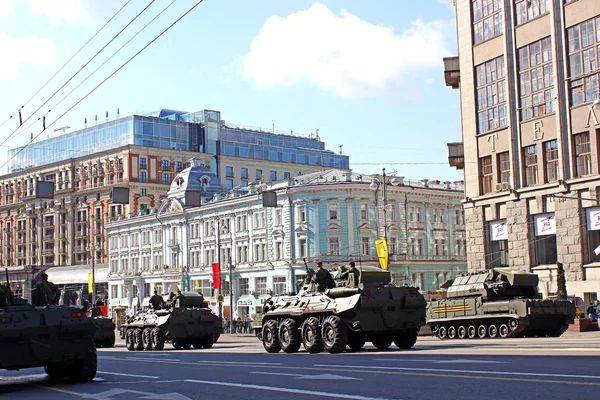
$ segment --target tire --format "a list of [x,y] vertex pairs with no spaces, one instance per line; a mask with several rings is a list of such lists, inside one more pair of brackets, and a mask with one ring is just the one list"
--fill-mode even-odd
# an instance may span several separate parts
[[509,325],[503,324],[499,326],[499,333],[500,337],[505,338],[507,338],[510,333],[510,330],[508,326]]
[[404,332],[395,336],[394,338],[394,342],[398,348],[403,349],[411,349],[415,344],[417,340],[418,336],[418,329],[409,329]]
[[164,349],[165,339],[164,333],[157,327],[156,327],[152,329],[152,336],[151,334],[153,349],[154,347],[154,351],[160,351]]
[[116,336],[114,332],[113,332],[112,336],[108,339],[102,344],[102,347],[107,348],[113,348],[115,344],[116,338]]
[[350,332],[348,339],[348,347],[349,347],[353,350],[358,350],[362,349],[366,342],[366,335],[362,333],[352,332]]
[[485,338],[487,335],[487,327],[484,325],[480,325],[477,329],[477,334],[479,338]]
[[182,342],[182,347],[184,350],[188,350],[190,349],[192,345],[191,341],[186,340]]
[[327,317],[323,323],[321,332],[323,345],[325,350],[332,354],[340,353],[344,351],[347,345],[348,339],[348,330],[340,318],[334,315]]
[[69,381],[76,383],[80,383],[92,381],[95,377],[97,372],[97,351],[95,346],[91,345],[88,349],[83,359],[78,360],[72,364],[68,367],[68,371]]
[[498,335],[498,329],[496,325],[490,325],[488,328],[488,334],[490,338],[496,338]]
[[371,341],[373,345],[374,346],[378,349],[383,350],[387,349],[391,346],[393,339],[390,335],[379,335],[371,338]]
[[263,339],[262,334],[262,329],[255,329],[255,336],[256,336],[258,340],[262,342]]
[[215,341],[214,340],[214,335],[212,334],[202,338],[201,342],[203,348],[208,349],[212,348]]
[[451,339],[456,339],[457,335],[457,330],[455,326],[450,326],[448,329],[448,338]]
[[183,344],[182,341],[178,340],[173,340],[171,343],[174,349],[179,350],[181,350],[183,348]]
[[123,326],[122,325],[119,329],[120,339],[124,339],[123,340],[126,338],[126,328]]
[[465,339],[467,336],[467,332],[465,327],[463,326],[459,326],[457,330],[457,334],[460,339]]
[[288,318],[283,321],[279,327],[278,333],[279,335],[279,340],[281,348],[284,352],[289,354],[294,353],[298,351],[302,343],[302,336],[297,324],[295,320]]
[[143,342],[143,346],[144,350],[148,351],[152,351],[153,349],[152,336],[152,328],[146,327],[143,331],[143,338],[142,336]]
[[309,353],[313,354],[322,352],[324,348],[321,333],[321,329],[319,325],[319,320],[314,317],[310,317],[303,323],[302,328],[302,342],[304,347]]
[[135,350],[134,341],[134,330],[132,329],[127,329],[127,331],[125,333],[125,337],[126,347],[128,351],[133,351]]
[[220,337],[220,333],[215,333],[217,334],[213,334],[213,343],[217,343]]
[[446,327],[442,326],[441,325],[438,329],[438,337],[443,340],[446,339],[447,335],[447,331]]
[[273,320],[268,320],[263,326],[263,345],[265,349],[268,353],[277,353],[282,349],[279,342],[277,321]]
[[51,379],[55,381],[61,381],[66,379],[67,377],[67,370],[66,366],[61,364],[56,364],[58,365],[49,365],[44,367],[46,373],[50,378]]
[[143,329],[141,328],[135,328],[133,332],[133,336],[134,350],[139,351],[143,350],[144,349],[143,340]]
[[467,330],[467,334],[470,340],[475,338],[477,334],[477,330],[475,326],[474,325],[470,325]]

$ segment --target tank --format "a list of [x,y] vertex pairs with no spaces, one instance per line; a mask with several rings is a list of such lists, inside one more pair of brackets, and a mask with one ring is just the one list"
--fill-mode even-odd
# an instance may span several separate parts
[[282,350],[287,353],[297,352],[302,345],[309,353],[318,353],[324,350],[330,353],[341,353],[348,347],[354,350],[362,349],[366,342],[370,342],[379,349],[386,349],[394,342],[400,349],[408,349],[414,347],[421,325],[425,323],[426,301],[416,288],[407,286],[397,287],[391,285],[391,276],[389,272],[376,267],[362,267],[360,282],[354,285],[353,277],[347,281],[341,278],[342,266],[332,272],[336,287],[318,293],[316,284],[310,283],[302,286],[297,294],[284,295],[268,298],[263,307],[262,320],[262,339],[265,350],[271,354]]
[[185,307],[175,309],[169,302],[167,309],[153,310],[139,312],[132,318],[128,319],[127,323],[122,326],[126,347],[130,351],[149,350],[162,351],[165,344],[170,342],[175,349],[203,348],[211,348],[213,345],[218,318],[206,304],[202,295],[194,292],[183,293],[185,300]]
[[532,336],[560,337],[574,321],[576,309],[571,302],[564,300],[543,300],[538,292],[539,277],[535,274],[503,268],[497,268],[490,270],[458,277],[443,284],[447,289],[446,299],[429,302],[427,309],[427,322],[433,334],[441,339],[468,338],[502,338]]
[[0,369],[15,370],[38,367],[44,367],[47,374],[54,379],[75,382],[86,382],[94,380],[97,370],[97,355],[94,339],[95,328],[92,318],[86,316],[81,308],[62,306],[53,306],[35,307],[23,299],[14,299],[5,285],[0,285]]

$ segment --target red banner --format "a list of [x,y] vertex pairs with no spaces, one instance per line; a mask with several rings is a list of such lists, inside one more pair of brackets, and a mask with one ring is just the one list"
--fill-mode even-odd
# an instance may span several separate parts
[[213,278],[213,288],[216,289],[220,290],[220,280],[221,280],[219,264],[218,263],[214,263],[212,264]]

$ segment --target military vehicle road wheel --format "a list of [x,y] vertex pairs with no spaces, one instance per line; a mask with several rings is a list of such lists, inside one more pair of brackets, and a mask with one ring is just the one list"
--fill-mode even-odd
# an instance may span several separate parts
[[378,349],[383,350],[387,349],[391,346],[393,339],[391,336],[387,335],[379,335],[377,336],[373,336],[371,339],[372,344]]
[[394,342],[398,348],[403,349],[411,349],[415,344],[417,340],[418,334],[418,329],[409,329],[401,334],[397,334],[394,338]]
[[212,348],[215,341],[213,336],[212,334],[207,336],[206,336],[201,340],[202,346],[203,347],[207,349]]
[[438,328],[438,337],[443,340],[444,339],[446,339],[447,335],[447,331],[446,327],[442,326]]
[[183,348],[183,344],[182,341],[178,340],[173,340],[172,343],[173,348],[175,348],[177,350],[181,350]]
[[152,335],[152,328],[146,327],[143,331],[142,340],[143,338],[143,344],[144,350],[150,351],[153,350]]
[[135,350],[134,341],[134,330],[132,329],[128,329],[125,334],[126,347],[128,351],[133,351]]
[[339,317],[333,315],[326,318],[322,326],[322,339],[324,346],[324,348],[332,354],[336,353],[340,353],[344,351],[347,345],[348,339],[348,332],[347,328]]
[[122,326],[119,328],[120,338],[121,339],[125,340],[126,331],[126,327]]
[[479,338],[485,338],[487,335],[487,329],[485,325],[480,325],[477,330],[477,334]]
[[262,341],[263,340],[262,335],[262,329],[255,329],[255,334],[259,341]]
[[461,339],[463,339],[467,336],[466,329],[464,326],[459,326],[457,330],[458,337]]
[[508,326],[509,325],[503,324],[499,327],[499,333],[502,338],[505,338],[509,336],[510,330]]
[[366,341],[366,335],[361,333],[351,332],[350,333],[348,339],[348,347],[349,347],[354,350],[360,350],[365,345]]
[[217,343],[220,337],[220,335],[221,334],[217,333],[213,335],[213,343]]
[[192,345],[191,341],[187,341],[187,340],[182,342],[182,347],[183,349],[188,350],[190,349]]
[[97,372],[97,352],[96,348],[92,344],[88,349],[83,359],[79,360],[72,364],[68,368],[68,376],[70,381],[76,383],[80,383],[92,381],[95,377]]
[[455,339],[457,336],[457,331],[455,326],[450,326],[448,329],[448,338],[451,339]]
[[279,327],[279,340],[282,350],[286,353],[294,353],[298,351],[302,343],[302,338],[301,333],[296,322],[293,319],[289,318],[284,320]]
[[490,325],[488,328],[488,334],[490,338],[496,338],[498,334],[498,328],[495,326],[497,325]]
[[321,335],[321,330],[319,324],[319,320],[314,317],[310,317],[303,323],[302,328],[302,342],[305,349],[310,353],[318,353],[324,350],[323,343]]
[[63,380],[67,378],[67,369],[65,365],[59,365],[61,364],[57,365],[49,365],[44,367],[46,373],[52,380],[59,381]]
[[104,341],[102,344],[102,347],[107,348],[113,348],[115,344],[115,333],[113,332],[112,336]]
[[263,345],[265,349],[268,353],[276,353],[280,351],[281,347],[279,341],[277,321],[273,320],[269,320],[264,324],[263,329]]
[[467,332],[468,336],[470,339],[474,339],[475,338],[477,334],[477,330],[476,330],[475,326],[472,325],[468,327]]
[[134,329],[133,334],[134,350],[139,351],[143,350],[144,349],[143,340],[143,329],[139,328],[135,328],[137,329]]
[[165,338],[163,332],[158,328],[156,327],[152,329],[152,331],[151,338],[154,351],[160,351],[164,349]]

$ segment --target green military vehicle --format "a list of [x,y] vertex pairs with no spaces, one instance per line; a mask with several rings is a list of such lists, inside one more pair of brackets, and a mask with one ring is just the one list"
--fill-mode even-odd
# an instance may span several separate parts
[[571,302],[564,300],[542,300],[538,290],[539,277],[535,274],[503,268],[496,268],[491,270],[458,277],[454,280],[446,282],[447,294],[445,299],[429,302],[427,309],[427,322],[431,329],[433,335],[441,339],[470,338],[501,338],[531,336],[546,336],[557,337],[563,334],[574,321],[575,307]]
[[115,325],[111,319],[103,316],[94,316],[93,321],[96,328],[96,332],[94,336],[94,341],[97,348],[110,348],[114,347],[115,343],[115,329],[116,329]]
[[94,380],[97,370],[97,354],[93,339],[95,330],[92,318],[86,316],[81,308],[62,306],[53,306],[35,307],[23,299],[15,299],[5,285],[0,285],[0,369],[17,370],[44,366],[46,372],[52,379],[76,382],[86,382]]
[[341,353],[348,347],[355,350],[361,349],[368,341],[379,349],[387,349],[393,342],[401,349],[411,349],[416,342],[419,329],[425,321],[426,301],[417,288],[405,286],[395,288],[391,283],[391,276],[389,272],[376,267],[362,267],[359,284],[355,284],[352,276],[347,280],[341,278],[342,267],[332,273],[336,286],[323,292],[318,292],[316,283],[304,284],[297,295],[283,295],[270,298],[264,303],[262,317],[262,341],[267,352],[275,353],[281,350],[287,353],[297,352],[302,344],[309,353],[318,353],[325,350],[331,353]]
[[201,293],[187,292],[183,294],[185,298],[185,307],[177,308],[170,307],[166,309],[152,310],[140,312],[130,319],[122,327],[127,349],[130,351],[151,350],[159,351],[164,349],[164,344],[170,342],[175,349],[203,348],[211,348],[215,341],[215,333],[219,332],[218,323],[219,318],[214,314],[205,302]]

